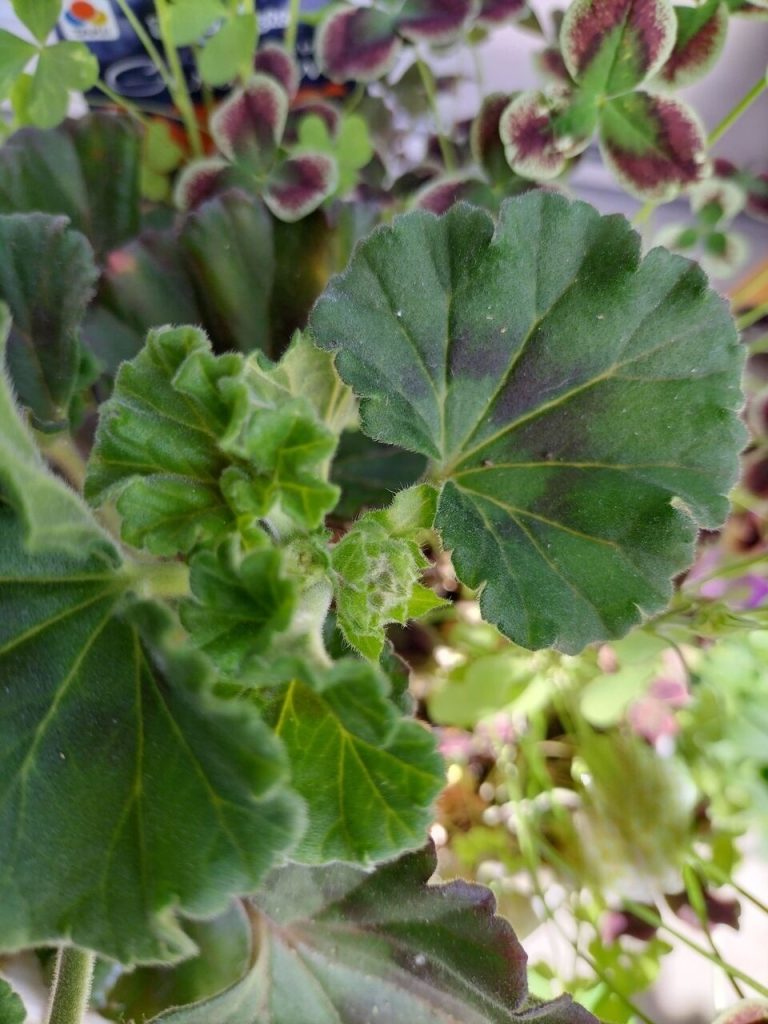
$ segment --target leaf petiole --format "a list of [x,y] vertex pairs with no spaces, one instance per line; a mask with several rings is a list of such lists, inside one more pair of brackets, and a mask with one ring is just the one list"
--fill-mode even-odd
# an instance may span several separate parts
[[47,1019],[47,1024],[81,1024],[89,1002],[95,961],[95,957],[92,952],[75,947],[61,947],[57,955]]

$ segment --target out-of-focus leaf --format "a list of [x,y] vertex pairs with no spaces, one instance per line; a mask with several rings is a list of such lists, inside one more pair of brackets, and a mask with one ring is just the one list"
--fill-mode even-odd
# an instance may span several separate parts
[[452,42],[459,38],[475,9],[474,0],[405,0],[398,12],[398,31],[407,39],[435,44],[444,44]]
[[54,27],[61,12],[61,6],[59,0],[12,0],[13,10],[20,20],[40,42],[44,42]]
[[687,86],[701,77],[714,65],[721,53],[726,40],[728,23],[728,6],[720,0],[708,0],[700,6],[694,7],[675,6],[674,10],[677,23],[677,29],[674,48],[658,75],[658,82],[674,88]]
[[203,81],[212,86],[223,86],[233,81],[238,75],[251,69],[257,40],[257,26],[254,12],[235,14],[227,19],[219,30],[206,41],[198,62],[199,71]]
[[594,640],[624,634],[642,615],[665,606],[671,591],[670,578],[689,562],[698,524],[715,526],[723,520],[743,433],[738,418],[741,354],[729,312],[696,265],[657,249],[640,261],[638,238],[621,217],[602,218],[591,208],[550,193],[532,192],[503,204],[498,228],[480,211],[457,206],[441,219],[415,212],[374,233],[358,250],[346,272],[333,280],[311,314],[310,327],[317,342],[335,353],[339,373],[361,398],[362,429],[380,441],[406,446],[435,460],[429,478],[443,481],[436,522],[461,580],[480,588],[483,616],[524,647],[553,645],[571,653]]
[[0,1020],[1,1024],[24,1024],[27,1018],[26,1010],[22,1001],[18,995],[4,979],[0,978]]
[[300,73],[295,58],[282,47],[274,43],[266,43],[257,50],[254,60],[254,70],[259,73],[273,77],[281,86],[292,100],[298,90],[300,79]]
[[393,66],[400,49],[400,42],[396,33],[396,19],[394,14],[370,8],[358,8],[342,6],[331,10],[316,32],[315,51],[320,69],[330,80],[342,82],[350,79],[366,82],[381,78]]
[[70,91],[84,91],[89,89],[98,81],[99,68],[97,59],[82,42],[66,41],[41,49],[25,103],[25,112],[31,124],[43,129],[55,127],[66,117]]
[[642,198],[663,202],[670,200],[682,189],[700,181],[705,175],[708,167],[706,137],[704,130],[695,113],[681,101],[675,98],[638,91],[607,101],[601,108],[599,126],[601,148],[606,161],[627,191]]
[[0,30],[0,97],[5,98],[26,66],[37,52],[36,47],[27,41],[4,30]]
[[386,1024],[507,1024],[530,1019],[546,1024],[594,1024],[594,1017],[566,996],[545,1005],[528,1000],[524,953],[509,924],[495,914],[495,900],[489,889],[461,881],[428,886],[436,865],[434,851],[429,847],[369,872],[342,865],[308,868],[293,865],[272,874],[258,899],[261,943],[259,961],[240,983],[210,1001],[164,1014],[156,1024],[261,1024],[268,1019],[273,1024],[352,1024],[370,1019]]
[[87,305],[94,293],[98,272],[89,243],[80,233],[69,229],[66,218],[41,214],[0,215],[0,248],[4,255],[0,263],[0,299],[8,305],[13,320],[6,353],[8,367],[20,401],[31,410],[39,426],[49,430],[65,426],[80,362],[79,326]]

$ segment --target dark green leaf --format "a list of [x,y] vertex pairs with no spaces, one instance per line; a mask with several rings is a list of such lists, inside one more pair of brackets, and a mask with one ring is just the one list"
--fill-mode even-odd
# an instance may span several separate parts
[[592,94],[617,95],[634,88],[661,68],[671,53],[675,38],[675,20],[672,5],[668,0],[575,0],[569,6],[561,28],[560,45],[568,70],[573,78]]
[[343,517],[352,517],[363,508],[387,505],[396,492],[414,483],[423,473],[426,467],[426,459],[421,455],[392,446],[380,444],[359,432],[345,432],[342,436],[332,467],[332,481],[342,488],[342,496],[335,510],[336,514]]
[[8,213],[40,211],[68,216],[73,227],[85,234],[99,256],[137,233],[139,225],[139,180],[140,140],[134,125],[127,117],[95,112],[80,120],[69,121],[54,131],[26,128],[14,134],[0,149],[0,212]]
[[431,478],[444,480],[436,522],[462,581],[483,588],[480,602],[485,618],[525,647],[552,645],[574,652],[593,640],[624,634],[641,616],[663,608],[671,592],[670,579],[690,561],[697,523],[711,528],[722,522],[744,432],[739,422],[741,351],[728,311],[695,264],[656,249],[641,262],[638,237],[622,217],[600,217],[590,206],[536,191],[504,203],[497,231],[485,213],[459,206],[440,219],[416,212],[373,234],[316,305],[310,323],[317,342],[335,353],[338,371],[360,397],[363,428],[379,441],[407,446],[435,460]]
[[79,326],[87,305],[93,295],[98,275],[89,243],[80,233],[69,229],[66,219],[45,214],[19,214],[0,217],[0,249],[5,254],[0,266],[0,299],[8,305],[13,320],[7,348],[7,362],[19,399],[31,410],[39,426],[56,429],[65,425],[80,362]]
[[431,819],[432,804],[443,783],[443,768],[432,735],[418,723],[403,719],[388,697],[389,683],[375,667],[351,658],[337,662],[326,671],[317,673],[300,664],[285,671],[285,684],[254,692],[267,720],[284,745],[290,759],[292,786],[307,799],[309,822],[304,838],[291,855],[302,862],[316,863],[330,860],[367,861],[382,859],[421,844]]
[[241,902],[235,902],[221,915],[209,921],[182,921],[182,926],[199,951],[193,958],[172,967],[142,967],[123,973],[109,992],[105,1007],[96,1007],[110,1017],[142,1024],[155,1015],[171,1007],[177,1007],[213,996],[239,981],[250,965],[252,952],[252,930],[249,918]]
[[567,997],[532,1009],[526,1001],[525,955],[508,923],[495,915],[495,900],[488,889],[460,881],[428,886],[436,864],[433,850],[427,849],[380,867],[371,873],[339,865],[316,868],[287,867],[272,874],[259,899],[261,943],[259,961],[239,984],[204,1004],[172,1011],[157,1020],[163,1024],[353,1024],[363,1021],[393,1024],[511,1024],[518,1020],[559,1021],[563,1024],[594,1024],[594,1018]]

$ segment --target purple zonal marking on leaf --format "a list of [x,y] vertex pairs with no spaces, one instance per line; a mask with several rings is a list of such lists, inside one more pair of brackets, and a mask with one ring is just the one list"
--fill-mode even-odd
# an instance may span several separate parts
[[298,66],[290,54],[281,46],[274,44],[266,44],[257,51],[254,60],[254,70],[275,79],[282,87],[290,98],[294,97],[298,89],[300,78]]
[[265,203],[277,218],[286,222],[297,221],[316,209],[336,188],[338,181],[338,170],[336,162],[331,156],[321,153],[302,153],[283,161],[271,176],[268,187],[263,196]]
[[283,134],[288,108],[288,95],[275,79],[263,74],[257,74],[245,88],[237,91],[218,108],[211,119],[211,133],[220,151],[231,160],[244,159],[257,170],[264,170],[270,166]]
[[321,71],[333,81],[342,82],[352,79],[364,82],[374,81],[390,70],[399,52],[400,42],[397,36],[394,16],[369,8],[345,8],[334,10],[319,28],[315,40],[315,53]]
[[561,51],[570,74],[577,82],[582,78],[595,58],[600,55],[607,36],[615,29],[623,31],[621,45],[614,57],[608,75],[609,79],[621,71],[621,63],[631,57],[631,47],[636,47],[641,66],[631,85],[637,85],[660,69],[667,59],[674,45],[676,26],[673,8],[669,0],[574,0],[564,18],[560,37]]
[[526,0],[482,0],[480,11],[477,19],[479,23],[492,27],[517,18],[527,10]]
[[631,150],[621,145],[601,130],[600,139],[604,159],[629,192],[641,198],[662,201],[669,201],[684,188],[702,180],[708,171],[706,136],[703,127],[691,109],[677,99],[637,91],[630,96],[632,103],[641,106],[644,119],[654,124],[655,136],[645,151]]
[[589,139],[575,139],[570,136],[558,136],[555,126],[555,119],[567,106],[567,97],[549,96],[539,92],[525,92],[512,101],[502,113],[499,124],[499,131],[507,161],[512,169],[523,177],[541,180],[551,179],[561,174],[570,158],[583,151],[589,143]]
[[177,182],[174,195],[176,205],[181,209],[187,210],[196,208],[222,190],[228,179],[230,166],[227,162],[219,158],[211,158],[191,163],[180,176]]
[[513,98],[505,93],[493,93],[484,98],[481,108],[472,123],[470,130],[470,147],[473,158],[480,166],[485,166],[492,153],[501,148],[501,141],[499,133],[500,116]]
[[455,203],[463,200],[479,205],[484,205],[483,200],[493,196],[487,184],[478,178],[470,178],[461,176],[441,178],[429,183],[416,194],[413,203],[414,208],[427,210],[438,215],[442,215]]
[[697,12],[696,8],[677,8],[678,38],[671,54],[659,73],[659,82],[670,87],[678,88],[694,82],[713,66],[722,51],[727,36],[728,20],[728,10],[726,4],[722,3],[713,9],[711,16],[692,34],[683,34],[687,18],[696,16]]
[[554,46],[550,46],[534,55],[534,61],[540,73],[550,79],[561,84],[572,85],[572,80],[559,48]]
[[292,107],[289,118],[289,124],[285,136],[285,140],[295,140],[297,127],[306,116],[315,115],[323,121],[331,138],[336,137],[341,119],[339,110],[329,103],[319,100],[308,100]]
[[476,7],[474,0],[405,0],[398,16],[398,31],[405,37],[413,41],[445,44],[453,41],[459,37],[468,19],[475,13]]

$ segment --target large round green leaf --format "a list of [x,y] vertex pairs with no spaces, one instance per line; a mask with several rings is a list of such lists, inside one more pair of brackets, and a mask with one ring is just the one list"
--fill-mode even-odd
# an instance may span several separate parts
[[713,528],[723,521],[744,434],[737,415],[742,357],[727,306],[710,288],[699,266],[658,248],[640,259],[640,240],[622,216],[602,217],[588,205],[539,191],[504,203],[497,229],[486,213],[462,204],[440,219],[417,211],[374,233],[358,250],[346,272],[331,281],[309,320],[319,345],[335,352],[338,372],[363,399],[362,426],[371,437],[425,454],[433,460],[431,479],[442,484],[436,522],[463,582],[482,589],[481,604],[485,617],[520,645],[576,651],[591,641],[622,635],[645,614],[662,609],[671,594],[670,579],[690,562],[697,525]]

